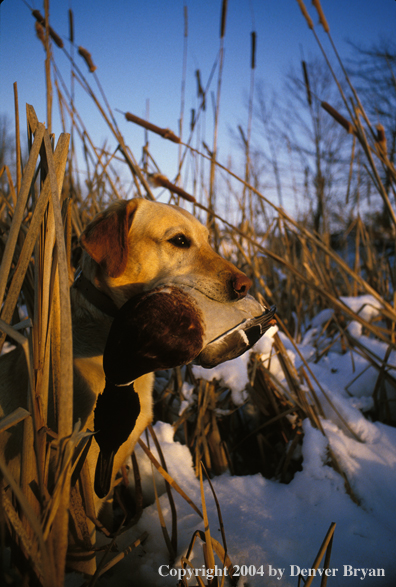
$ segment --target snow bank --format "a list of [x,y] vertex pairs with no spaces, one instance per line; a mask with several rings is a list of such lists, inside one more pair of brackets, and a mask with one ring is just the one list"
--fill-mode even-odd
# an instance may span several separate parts
[[[326,413],[322,423],[325,435],[313,428],[307,419],[303,422],[302,469],[287,486],[261,476],[231,477],[228,473],[212,480],[222,513],[229,555],[234,565],[256,568],[256,575],[239,579],[238,587],[272,586],[297,587],[297,569],[310,569],[331,522],[336,523],[330,566],[333,574],[328,580],[328,587],[355,587],[367,584],[380,587],[390,587],[396,584],[395,536],[396,528],[395,490],[396,486],[396,430],[383,424],[370,422],[363,414],[372,407],[372,394],[378,373],[366,359],[352,350],[344,353],[335,345],[317,364],[310,360],[315,354],[313,331],[319,333],[333,312],[325,310],[311,322],[311,327],[299,347],[320,385],[312,383]],[[172,587],[177,584],[177,577],[170,575],[169,557],[161,531],[156,504],[147,507],[137,525],[119,539],[119,549],[125,548],[146,530],[150,536],[143,546],[136,549],[97,583],[103,587]],[[194,474],[191,456],[187,447],[173,441],[173,428],[169,425],[158,422],[155,427],[171,475],[196,504],[201,508],[199,483]],[[210,380],[216,378],[231,388],[236,406],[243,402],[248,356],[246,355],[210,370],[194,367],[194,376]],[[178,554],[173,573],[180,569],[180,556],[185,554],[194,530],[203,529],[202,520],[180,496],[173,491],[177,509],[178,537]],[[366,319],[372,319],[378,312],[379,304],[371,295],[358,298],[343,298],[343,302]],[[212,536],[221,542],[216,506],[206,481],[205,492]],[[359,329],[354,330],[361,343],[382,359],[388,349],[384,343],[361,335]],[[260,340],[254,349],[265,362],[271,353],[273,330]],[[355,503],[346,492],[344,478],[331,467],[329,448],[338,461],[359,504]],[[138,457],[145,484],[150,484],[151,466],[142,451],[137,450]],[[302,361],[287,338],[280,334],[291,360],[298,369]],[[192,562],[196,569],[203,569],[202,547],[197,541]],[[167,498],[164,494],[160,499],[167,526],[170,531],[171,515]],[[271,371],[281,379],[283,375],[276,357],[271,356]],[[188,386],[182,389],[186,405],[192,402],[192,389]],[[396,356],[393,352],[389,358],[389,365],[396,366]],[[312,585],[319,585],[321,579],[317,577]]]
[[248,382],[247,367],[249,359],[249,353],[245,353],[245,354],[230,361],[221,364],[211,369],[206,369],[200,366],[196,365],[193,366],[193,373],[195,378],[209,381],[216,380],[220,381],[226,386],[230,388],[234,404],[238,406],[244,403],[248,397],[244,390]]

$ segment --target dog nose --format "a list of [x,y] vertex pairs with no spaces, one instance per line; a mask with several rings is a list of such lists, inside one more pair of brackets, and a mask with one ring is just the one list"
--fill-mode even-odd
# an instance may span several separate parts
[[252,285],[252,281],[242,272],[235,275],[232,281],[232,286],[236,295],[238,299],[244,298],[247,294],[249,290]]

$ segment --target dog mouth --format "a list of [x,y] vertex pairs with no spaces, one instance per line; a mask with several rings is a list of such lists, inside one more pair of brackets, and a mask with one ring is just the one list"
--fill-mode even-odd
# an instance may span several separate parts
[[228,292],[226,288],[206,287],[202,285],[198,285],[187,279],[182,279],[178,280],[172,280],[171,282],[163,281],[156,283],[154,287],[160,287],[169,286],[178,287],[186,292],[195,291],[212,301],[219,303],[232,303],[238,301],[238,297],[232,294],[231,287]]
[[222,295],[218,296],[211,294],[210,294],[205,290],[201,288],[195,287],[193,287],[189,289],[193,289],[203,295],[207,298],[213,301],[220,303],[230,303],[238,301],[238,297],[232,297],[229,295]]

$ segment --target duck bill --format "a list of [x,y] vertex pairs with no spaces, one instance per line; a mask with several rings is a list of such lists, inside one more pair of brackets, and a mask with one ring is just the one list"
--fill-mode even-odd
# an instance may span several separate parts
[[207,369],[213,368],[222,363],[237,358],[253,347],[256,343],[270,327],[276,325],[276,320],[274,317],[277,307],[273,306],[270,310],[266,310],[263,314],[242,322],[238,325],[227,332],[208,343],[198,356],[194,362]]
[[115,453],[115,451],[105,454],[100,450],[97,462],[95,472],[94,489],[97,496],[101,499],[105,497],[109,493],[111,486],[112,475]]

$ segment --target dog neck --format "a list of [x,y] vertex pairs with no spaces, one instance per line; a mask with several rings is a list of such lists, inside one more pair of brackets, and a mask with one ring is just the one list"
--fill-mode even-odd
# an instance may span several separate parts
[[76,276],[75,280],[72,287],[81,292],[81,293],[87,301],[100,311],[108,316],[114,318],[118,311],[117,307],[111,298],[106,294],[95,287],[90,280],[86,278],[80,269]]

